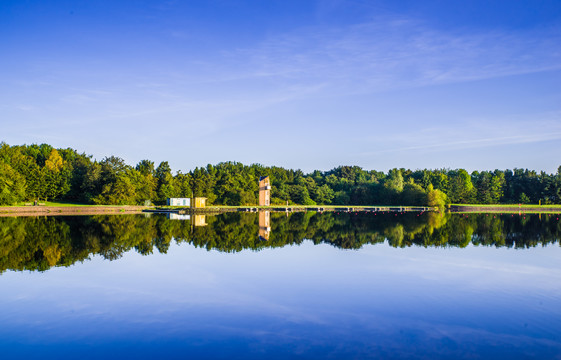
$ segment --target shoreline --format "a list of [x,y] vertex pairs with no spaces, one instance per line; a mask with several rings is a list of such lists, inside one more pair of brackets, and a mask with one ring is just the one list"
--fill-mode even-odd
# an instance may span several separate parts
[[[62,206],[58,205],[20,206],[0,206],[0,217],[13,216],[61,216],[134,214],[151,213],[207,214],[212,214],[228,212],[256,212],[263,210],[274,212],[304,212],[308,211],[327,212],[381,212],[385,211],[396,212],[413,212],[438,211],[438,208],[422,206],[387,206],[373,205],[369,206],[337,205],[328,205],[324,206],[318,205],[307,206],[301,205],[277,206],[210,206],[203,208],[195,208],[156,206],[112,205],[94,205],[71,204]],[[505,205],[455,204],[446,209],[453,213],[561,213],[561,205]]]
[[65,206],[52,206],[48,205],[32,206],[8,206],[0,207],[0,217],[13,216],[65,216],[78,215],[127,214],[158,213],[201,214],[213,214],[229,212],[256,212],[263,210],[274,212],[304,212],[308,211],[327,212],[369,212],[376,211],[381,212],[385,211],[398,212],[416,212],[433,211],[437,208],[420,206],[385,206],[373,205],[369,206],[335,205],[320,206],[316,205],[310,206],[300,205],[278,206],[210,206],[203,208],[192,208],[160,206],[108,205],[92,205],[70,204]]
[[70,205],[66,206],[8,206],[0,207],[0,217],[13,216],[46,216],[69,215],[90,215],[113,214],[139,214],[152,207],[123,205],[124,206],[102,205]]

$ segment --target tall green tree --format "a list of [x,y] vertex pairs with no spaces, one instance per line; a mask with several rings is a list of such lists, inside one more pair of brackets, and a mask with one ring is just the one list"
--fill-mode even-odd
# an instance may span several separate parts
[[449,173],[449,182],[448,195],[452,203],[461,203],[465,204],[474,202],[476,194],[476,192],[472,182],[471,177],[466,170],[462,169],[458,169]]
[[156,189],[156,204],[165,204],[168,198],[176,197],[176,193],[174,185],[174,181],[168,161],[162,161],[156,169],[155,172],[155,177],[157,182]]
[[0,205],[13,205],[24,200],[26,196],[25,189],[25,178],[13,169],[10,165],[0,161]]

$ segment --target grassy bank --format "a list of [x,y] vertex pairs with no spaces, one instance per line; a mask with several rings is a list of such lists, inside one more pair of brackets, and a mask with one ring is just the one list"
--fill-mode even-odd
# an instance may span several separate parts
[[561,205],[548,205],[526,204],[475,204],[453,204],[449,207],[452,212],[465,213],[537,213],[561,213]]
[[12,206],[2,206],[2,208],[17,207],[31,207],[29,208],[38,207],[107,207],[112,208],[110,207],[132,206],[136,205],[99,205],[89,204],[77,203],[57,202],[53,202],[47,201],[45,202],[40,202],[35,206],[33,202],[22,202]]
[[561,205],[559,204],[546,205],[530,204],[451,204],[451,206],[466,207],[489,208],[514,208],[518,209],[519,207],[524,208],[533,208],[537,209],[544,208],[557,208],[561,209]]
[[[42,202],[35,206],[31,203],[21,203],[17,205],[0,207],[0,214],[17,216],[22,215],[34,216],[45,215],[66,214],[83,215],[103,213],[127,213],[140,212],[148,209],[179,210],[192,211],[191,209],[181,206],[153,206],[149,207],[130,205],[97,205],[74,203],[50,202]],[[352,209],[358,211],[374,209],[380,211],[401,209],[405,211],[422,208],[431,209],[425,206],[376,205],[292,205],[282,205],[262,206],[254,205],[238,206],[212,205],[195,211],[200,212],[245,211],[257,209],[283,211],[287,209],[294,211],[301,211],[322,209],[326,211],[336,211],[340,209]],[[458,213],[552,213],[561,213],[561,205],[511,204],[451,204],[450,211]]]
[[4,206],[0,207],[0,216],[40,216],[63,215],[85,215],[108,214],[131,213],[140,213],[148,207],[141,206],[119,205],[98,205],[76,204],[46,202],[36,206],[31,205],[15,206]]

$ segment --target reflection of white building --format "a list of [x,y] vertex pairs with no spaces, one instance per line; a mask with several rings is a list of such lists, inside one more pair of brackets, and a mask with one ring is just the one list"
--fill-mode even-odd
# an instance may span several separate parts
[[190,207],[191,199],[189,198],[168,198],[167,201],[167,205],[170,206],[185,206]]
[[169,219],[172,220],[189,220],[191,219],[190,215],[179,214],[175,213],[169,213],[168,216]]

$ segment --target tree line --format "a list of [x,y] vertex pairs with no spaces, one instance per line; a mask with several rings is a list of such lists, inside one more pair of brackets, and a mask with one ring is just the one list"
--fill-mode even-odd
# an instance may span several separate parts
[[194,228],[189,221],[170,221],[163,215],[155,215],[148,217],[137,215],[112,216],[0,217],[0,273],[9,270],[21,270],[44,271],[54,266],[69,266],[97,255],[109,260],[114,260],[133,250],[143,255],[149,255],[155,252],[166,253],[173,242],[180,244],[186,243],[202,249],[233,253],[245,250],[258,251],[267,248],[275,248],[301,244],[307,240],[344,249],[358,249],[368,244],[379,244],[387,241],[389,246],[402,248],[412,246],[435,247],[465,247],[469,244],[487,246],[525,248],[559,243],[561,236],[561,224],[558,219],[559,215],[493,216],[486,214],[470,214],[468,218],[459,214],[428,212],[422,214],[406,213],[396,217],[394,213],[357,213],[322,213],[306,212],[283,214],[271,213],[271,232],[269,241],[259,240],[258,216],[254,214],[236,212],[207,217],[208,226]]
[[310,173],[292,169],[257,164],[245,165],[238,162],[227,162],[199,167],[186,173],[178,171],[174,174],[166,160],[157,165],[151,160],[143,160],[134,166],[129,165],[120,157],[110,156],[98,161],[87,155],[71,148],[57,149],[47,144],[18,145],[12,146],[2,142],[0,146],[0,205],[10,205],[26,201],[43,200],[95,204],[132,205],[165,204],[167,198],[199,196],[206,197],[211,205],[255,205],[258,201],[258,180],[260,176],[269,176],[272,183],[271,204],[331,205],[418,205],[441,206],[452,203],[465,204],[536,203],[561,204],[561,165],[555,175],[524,169],[467,172],[463,169],[433,169],[415,170],[393,168],[386,173],[373,170],[365,170],[357,166],[340,166],[328,171],[316,170]]

